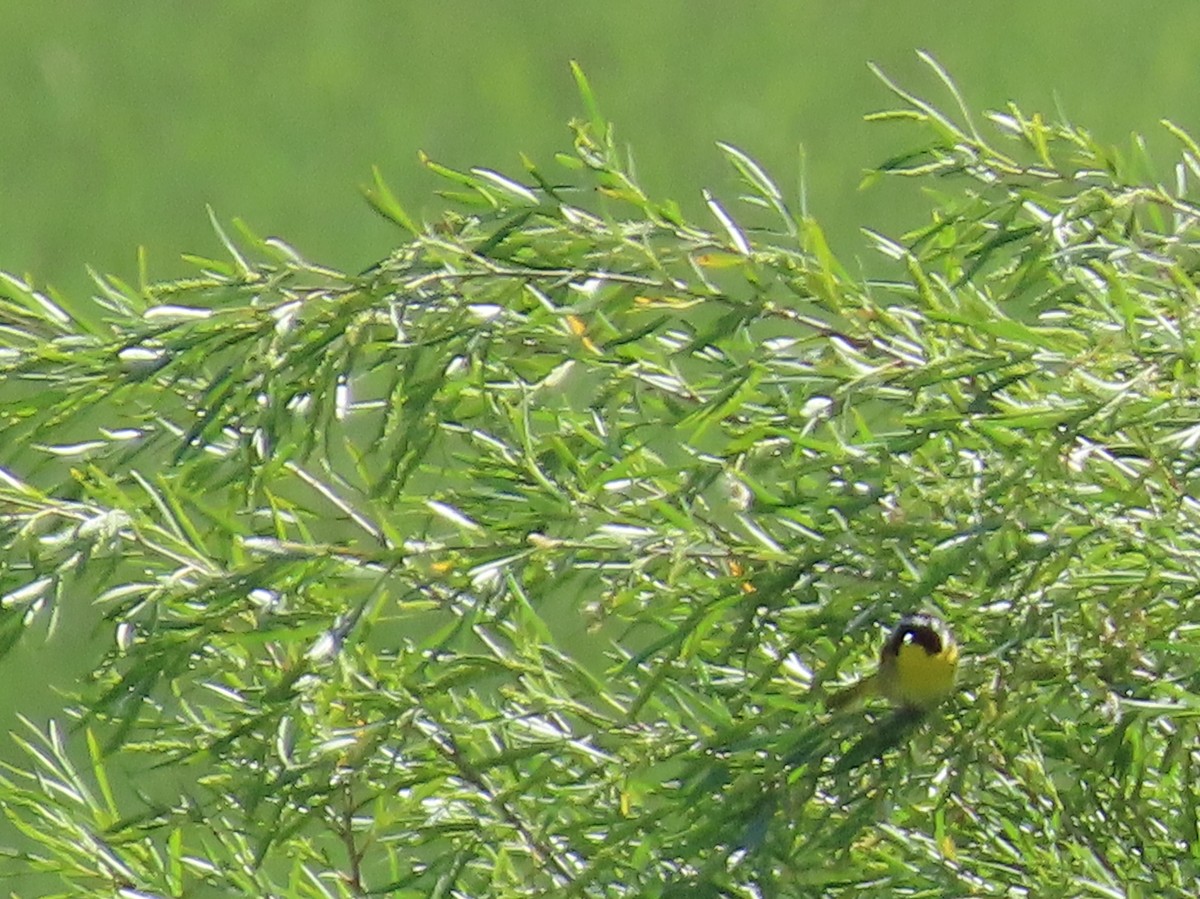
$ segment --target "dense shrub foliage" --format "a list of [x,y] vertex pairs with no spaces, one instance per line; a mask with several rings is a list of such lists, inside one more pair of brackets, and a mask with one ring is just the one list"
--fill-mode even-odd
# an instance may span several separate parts
[[[1179,130],[1180,160],[1164,185],[1137,148],[1122,155],[1075,127],[1008,109],[976,125],[946,78],[952,116],[889,83],[902,106],[877,118],[915,127],[914,148],[878,169],[932,186],[930,220],[905,236],[874,235],[880,257],[842,264],[816,224],[742,151],[722,145],[746,196],[707,200],[712,221],[698,224],[642,192],[580,74],[587,114],[554,170],[440,172],[456,212],[418,225],[377,180],[367,198],[402,234],[394,253],[361,275],[329,270],[239,225],[225,261],[197,259],[198,277],[179,283],[98,281],[106,325],[90,330],[18,278],[4,279],[0,337],[0,638],[9,650],[38,622],[101,615],[102,659],[63,720],[28,723],[28,765],[7,772],[0,799],[11,823],[9,873],[38,872],[63,895],[525,896],[1195,895],[1198,491],[1200,210],[1189,183],[1200,174],[1200,148]],[[831,715],[823,701],[834,685],[869,670],[884,629],[909,609],[937,611],[954,629],[965,654],[960,693],[917,725],[876,706]]]

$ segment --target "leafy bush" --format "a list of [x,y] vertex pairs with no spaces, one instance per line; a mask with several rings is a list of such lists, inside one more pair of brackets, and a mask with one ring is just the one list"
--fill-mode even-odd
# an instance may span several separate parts
[[[10,649],[38,619],[99,612],[112,642],[66,722],[29,726],[27,769],[9,769],[0,797],[15,827],[8,871],[51,877],[62,895],[483,896],[1194,895],[1196,888],[1197,482],[1200,214],[1188,182],[1200,173],[1200,150],[1186,134],[1170,188],[1155,181],[1143,154],[1100,147],[1083,130],[1009,108],[978,129],[945,74],[927,59],[957,108],[953,116],[889,83],[902,107],[876,117],[917,126],[917,144],[874,174],[918,177],[937,188],[930,222],[900,238],[871,235],[882,257],[857,276],[836,260],[820,231],[741,150],[721,146],[747,191],[740,208],[708,195],[708,227],[643,194],[578,71],[587,114],[554,175],[527,161],[523,176],[441,168],[458,213],[418,226],[378,180],[366,195],[405,235],[393,255],[358,276],[328,269],[242,227],[226,261],[198,259],[199,277],[174,283],[99,281],[107,325],[91,333],[18,278],[4,283],[1,639]],[[869,669],[883,628],[913,607],[944,615],[965,648],[961,692],[918,727],[877,707],[830,715],[823,703],[834,683]]]

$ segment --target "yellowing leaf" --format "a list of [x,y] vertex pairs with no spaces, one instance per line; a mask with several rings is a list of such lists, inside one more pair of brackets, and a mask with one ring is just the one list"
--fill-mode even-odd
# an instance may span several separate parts
[[709,253],[699,254],[694,257],[696,263],[703,268],[721,269],[734,267],[743,263],[745,258],[734,254],[715,252]]

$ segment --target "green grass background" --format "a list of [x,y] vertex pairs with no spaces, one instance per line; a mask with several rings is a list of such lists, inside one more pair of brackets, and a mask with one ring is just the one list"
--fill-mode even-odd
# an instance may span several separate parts
[[952,72],[975,107],[997,107],[1009,99],[1052,114],[1057,101],[1072,118],[1107,139],[1123,143],[1131,130],[1152,132],[1162,116],[1195,128],[1199,77],[1192,44],[1200,7],[1186,4],[1017,0],[989,5],[850,1],[822,4],[777,0],[740,4],[690,0],[586,4],[528,0],[518,3],[453,0],[437,3],[165,2],[125,5],[80,0],[64,7],[8,1],[1,6],[3,118],[0,140],[0,267],[56,286],[80,309],[91,290],[85,266],[132,278],[138,245],[147,247],[153,277],[185,274],[180,252],[219,253],[204,210],[209,203],[223,220],[239,215],[260,233],[279,235],[313,258],[346,267],[363,266],[387,252],[393,234],[360,201],[357,190],[377,163],[400,196],[426,216],[437,214],[434,182],[415,159],[419,149],[448,164],[519,170],[518,151],[544,162],[569,139],[563,123],[580,109],[566,62],[579,59],[650,189],[698,211],[700,187],[732,188],[733,181],[712,142],[726,139],[758,158],[785,188],[797,189],[803,145],[810,202],[844,256],[860,254],[859,225],[896,230],[916,220],[915,197],[897,188],[857,189],[863,168],[883,159],[892,140],[884,129],[863,123],[863,114],[890,102],[866,66],[873,60],[895,77],[930,94],[934,89],[913,51],[927,49]]

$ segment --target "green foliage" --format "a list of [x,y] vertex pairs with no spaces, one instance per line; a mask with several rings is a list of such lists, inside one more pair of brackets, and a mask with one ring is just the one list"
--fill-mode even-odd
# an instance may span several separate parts
[[[873,235],[893,270],[881,280],[857,279],[752,158],[722,145],[745,190],[740,207],[706,194],[713,221],[701,226],[640,189],[578,69],[588,112],[559,171],[455,171],[429,160],[461,211],[419,226],[377,176],[367,198],[402,234],[395,253],[357,276],[311,264],[282,242],[219,229],[229,260],[197,259],[199,277],[169,284],[99,281],[106,322],[91,332],[14,278],[2,287],[0,640],[9,649],[33,622],[95,605],[113,638],[109,650],[72,710],[72,725],[29,726],[27,767],[7,772],[0,801],[21,835],[6,855],[10,872],[52,875],[60,894],[343,896],[1195,895],[1197,584],[1197,220],[1188,180],[1200,174],[1200,152],[1186,135],[1171,189],[1155,181],[1145,157],[1099,146],[1081,129],[1008,109],[983,130],[893,86],[903,106],[877,118],[915,123],[920,143],[875,173],[921,177],[938,189],[930,223],[899,239]],[[869,666],[882,627],[913,607],[939,611],[956,631],[967,658],[961,693],[925,722],[877,710],[829,715],[822,702],[834,683]]]

